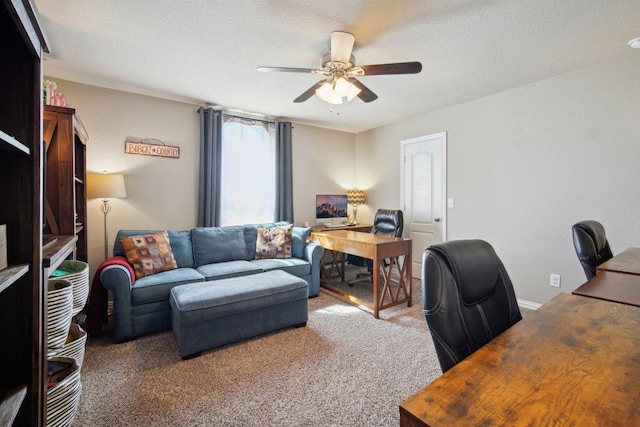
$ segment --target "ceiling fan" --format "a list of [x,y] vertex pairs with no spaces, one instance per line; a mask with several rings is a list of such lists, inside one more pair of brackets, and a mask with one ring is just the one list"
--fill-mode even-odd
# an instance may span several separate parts
[[375,100],[379,97],[356,78],[370,75],[417,74],[422,70],[421,62],[411,62],[367,65],[357,66],[352,51],[356,37],[349,33],[341,31],[334,31],[331,35],[331,48],[330,53],[325,54],[322,59],[322,67],[317,69],[261,66],[256,69],[262,72],[286,72],[320,74],[325,77],[295,99],[296,104],[307,100],[315,93],[322,99],[333,105],[341,104],[345,98],[349,101],[356,97],[367,103]]

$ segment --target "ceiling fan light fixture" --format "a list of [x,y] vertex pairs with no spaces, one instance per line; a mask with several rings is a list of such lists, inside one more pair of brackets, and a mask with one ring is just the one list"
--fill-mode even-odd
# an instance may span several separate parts
[[334,90],[337,95],[341,97],[346,97],[349,93],[350,92],[353,85],[343,77],[339,77],[336,81],[334,86]]
[[636,38],[635,38],[629,41],[628,44],[631,48],[636,48],[636,49],[640,48],[640,37]]
[[335,93],[331,83],[327,81],[323,84],[317,89],[316,88],[316,93],[318,97],[327,102],[333,105],[338,105],[343,103],[342,99],[339,95]]

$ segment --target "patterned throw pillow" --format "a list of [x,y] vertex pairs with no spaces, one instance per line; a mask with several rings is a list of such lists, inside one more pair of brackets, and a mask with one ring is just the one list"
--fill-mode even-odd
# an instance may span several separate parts
[[258,229],[256,245],[256,252],[255,259],[280,258],[291,258],[292,252],[291,235],[293,224],[288,224],[290,225],[269,227],[258,226]]
[[128,261],[133,267],[136,279],[155,274],[164,271],[176,269],[177,265],[169,241],[167,231],[157,233],[119,238],[119,241],[122,246]]

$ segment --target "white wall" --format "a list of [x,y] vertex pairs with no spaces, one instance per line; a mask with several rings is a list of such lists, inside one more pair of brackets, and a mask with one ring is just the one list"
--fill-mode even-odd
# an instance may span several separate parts
[[[493,245],[509,272],[519,299],[543,303],[559,292],[570,292],[586,280],[573,248],[571,225],[582,219],[596,219],[603,223],[615,254],[631,246],[640,246],[640,120],[638,116],[640,103],[640,55],[636,54],[613,62],[602,64],[407,120],[356,135],[357,183],[360,188],[376,187],[367,192],[368,218],[361,209],[358,216],[369,222],[376,207],[393,207],[399,205],[401,140],[444,131],[448,132],[448,196],[455,199],[455,207],[448,210],[448,239],[478,238],[487,240]],[[558,290],[549,286],[549,273],[562,274],[562,288]]]
[[[120,229],[163,229],[180,230],[195,227],[197,219],[198,173],[199,165],[199,119],[195,105],[117,91],[46,77],[57,83],[59,91],[64,94],[83,122],[89,135],[87,150],[87,172],[124,173],[127,190],[127,199],[111,199],[112,210],[108,217],[109,231],[109,247],[111,252],[116,232]],[[294,222],[301,224],[305,221],[315,222],[315,193],[342,192],[353,185],[355,175],[354,162],[355,135],[293,123]],[[103,215],[100,209],[101,200],[88,200],[88,247],[91,275],[104,257]],[[124,154],[124,142],[127,137],[159,139],[168,145],[180,147],[180,159]]]
[[346,194],[346,190],[355,186],[355,169],[354,165],[355,147],[355,135],[342,132],[329,130],[301,124],[294,124],[293,135],[293,172],[294,222],[299,225],[307,221],[313,225],[315,221],[315,194]]

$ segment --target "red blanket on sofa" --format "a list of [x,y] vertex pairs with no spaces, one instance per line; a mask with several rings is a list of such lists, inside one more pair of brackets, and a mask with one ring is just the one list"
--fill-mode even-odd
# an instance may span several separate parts
[[126,267],[130,275],[132,286],[135,281],[135,276],[133,268],[124,257],[116,256],[103,261],[97,268],[92,280],[85,329],[90,333],[97,333],[101,331],[103,326],[108,323],[108,290],[101,285],[100,278],[100,274],[105,267],[113,265],[120,265]]

